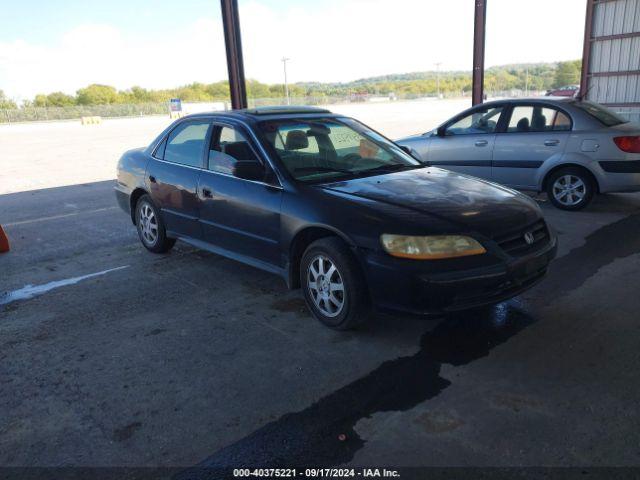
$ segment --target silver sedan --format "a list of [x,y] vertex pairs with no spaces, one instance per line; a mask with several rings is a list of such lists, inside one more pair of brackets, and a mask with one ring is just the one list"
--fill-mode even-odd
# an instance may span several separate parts
[[493,101],[469,109],[452,118],[433,131],[397,140],[399,144],[412,150],[414,155],[426,163],[488,180],[522,190],[546,191],[550,200],[556,207],[567,210],[578,210],[586,207],[596,193],[640,191],[640,125],[628,122],[600,104],[569,98],[547,98]]

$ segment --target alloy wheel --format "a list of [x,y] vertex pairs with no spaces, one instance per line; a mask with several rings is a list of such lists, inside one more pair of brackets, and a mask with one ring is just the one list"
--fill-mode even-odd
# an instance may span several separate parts
[[333,262],[327,257],[323,255],[316,255],[309,264],[307,272],[307,288],[316,307],[322,314],[328,317],[336,317],[342,312],[345,302],[345,287],[340,273]]
[[142,237],[145,243],[150,246],[154,246],[158,239],[158,223],[154,212],[150,205],[146,203],[142,203],[139,212],[139,226]]
[[582,202],[587,192],[587,187],[582,179],[573,175],[564,175],[557,178],[553,185],[552,190],[555,200],[561,204],[567,206],[574,206]]

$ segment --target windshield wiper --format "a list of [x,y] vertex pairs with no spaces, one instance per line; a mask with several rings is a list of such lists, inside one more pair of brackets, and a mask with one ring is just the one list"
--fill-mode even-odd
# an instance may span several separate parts
[[294,172],[298,172],[302,173],[307,172],[333,172],[349,174],[355,174],[352,170],[343,169],[330,167],[303,167],[299,168],[293,168]]
[[359,174],[382,173],[390,173],[409,169],[413,169],[422,167],[422,165],[395,164],[386,164],[382,165],[372,168],[363,170],[356,172]]

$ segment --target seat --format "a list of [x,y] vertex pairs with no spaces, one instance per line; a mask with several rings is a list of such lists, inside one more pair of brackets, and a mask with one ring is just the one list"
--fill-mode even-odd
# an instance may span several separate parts
[[542,114],[535,114],[535,111],[534,113],[531,125],[531,130],[538,132],[540,132],[545,131],[546,127],[546,118],[547,117]]
[[525,117],[519,120],[517,124],[516,131],[519,132],[527,132],[530,130],[530,126],[529,119]]
[[238,160],[258,160],[249,146],[245,141],[238,142],[228,143],[224,145],[224,153]]
[[292,130],[288,132],[285,144],[285,149],[290,151],[293,150],[298,150],[307,148],[309,145],[309,140],[307,135],[305,131],[299,130]]

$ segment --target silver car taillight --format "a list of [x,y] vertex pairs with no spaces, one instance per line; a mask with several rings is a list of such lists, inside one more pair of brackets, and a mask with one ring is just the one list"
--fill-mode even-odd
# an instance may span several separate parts
[[619,149],[625,152],[630,153],[640,153],[640,136],[623,136],[619,137],[616,137],[613,139]]

